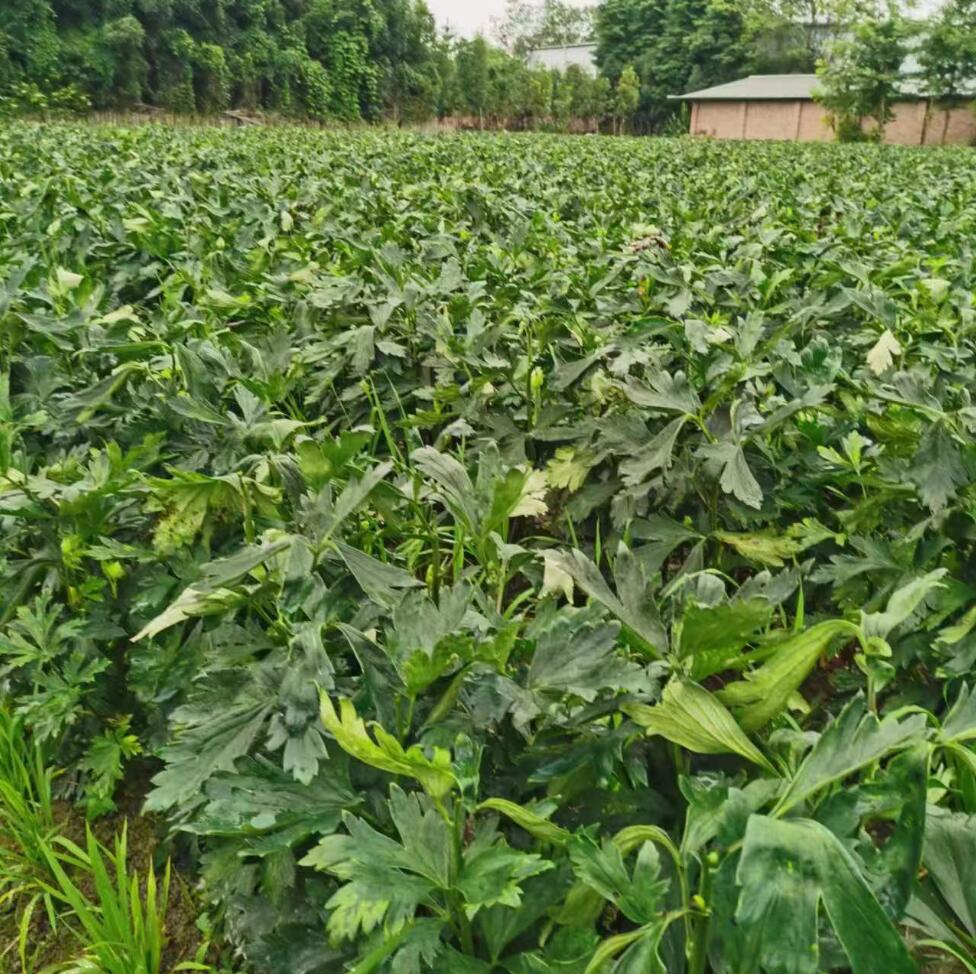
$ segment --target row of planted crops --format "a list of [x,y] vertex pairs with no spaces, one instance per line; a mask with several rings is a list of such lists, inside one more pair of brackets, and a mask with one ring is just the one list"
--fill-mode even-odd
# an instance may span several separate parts
[[250,974],[767,974],[976,972],[976,406],[976,158],[971,151],[528,136],[446,136],[15,124],[0,135],[0,971],[146,974],[191,969]]

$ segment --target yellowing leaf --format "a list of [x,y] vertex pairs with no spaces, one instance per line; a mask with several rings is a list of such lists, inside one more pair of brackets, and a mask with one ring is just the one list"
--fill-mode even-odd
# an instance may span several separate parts
[[562,594],[568,602],[572,600],[574,588],[572,576],[562,567],[555,552],[543,552],[542,555],[544,564],[543,585],[541,593],[542,597],[552,594]]
[[713,536],[719,541],[732,547],[745,558],[775,567],[782,567],[786,559],[790,559],[802,549],[799,542],[791,538],[753,533],[716,532]]
[[66,290],[70,290],[75,288],[81,284],[83,280],[83,276],[74,272],[68,271],[67,269],[59,267],[56,272],[56,277],[60,286]]
[[880,376],[891,367],[894,357],[902,354],[902,347],[890,330],[886,329],[875,344],[867,354],[867,364],[874,374]]
[[511,512],[511,517],[544,515],[548,509],[545,499],[547,484],[546,472],[538,470],[530,470],[526,475],[519,498]]

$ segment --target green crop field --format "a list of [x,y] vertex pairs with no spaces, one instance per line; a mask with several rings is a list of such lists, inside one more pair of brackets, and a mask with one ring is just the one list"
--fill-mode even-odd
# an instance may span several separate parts
[[0,131],[0,971],[156,974],[182,963],[238,974],[766,974],[976,972],[976,154],[969,150],[525,136],[450,136],[15,124]]

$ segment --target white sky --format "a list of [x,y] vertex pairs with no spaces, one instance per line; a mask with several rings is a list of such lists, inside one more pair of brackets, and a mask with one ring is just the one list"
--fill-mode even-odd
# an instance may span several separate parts
[[[427,0],[427,5],[434,15],[439,28],[448,25],[454,33],[467,37],[473,36],[480,31],[488,36],[491,24],[491,18],[501,16],[505,7],[505,0]],[[593,0],[573,0],[576,5],[583,6],[591,5]]]
[[[439,27],[449,26],[455,34],[470,38],[480,31],[488,36],[491,24],[491,18],[503,14],[506,0],[427,0],[427,4],[434,16]],[[942,0],[916,0],[916,12],[920,14],[930,13],[941,5]],[[594,0],[572,0],[579,6],[593,5]]]

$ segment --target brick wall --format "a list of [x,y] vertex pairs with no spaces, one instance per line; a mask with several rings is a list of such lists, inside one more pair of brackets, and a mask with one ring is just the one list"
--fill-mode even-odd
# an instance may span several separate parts
[[[826,141],[833,140],[833,133],[823,108],[812,100],[799,101],[770,100],[766,101],[703,101],[692,104],[691,134],[721,139],[748,139]],[[924,101],[898,103],[894,108],[894,117],[886,126],[885,141],[892,144],[913,145],[925,144],[970,144],[976,141],[976,113],[971,106],[963,106],[946,111],[937,107],[930,108]],[[873,127],[875,122],[867,118],[864,123],[866,129]]]

